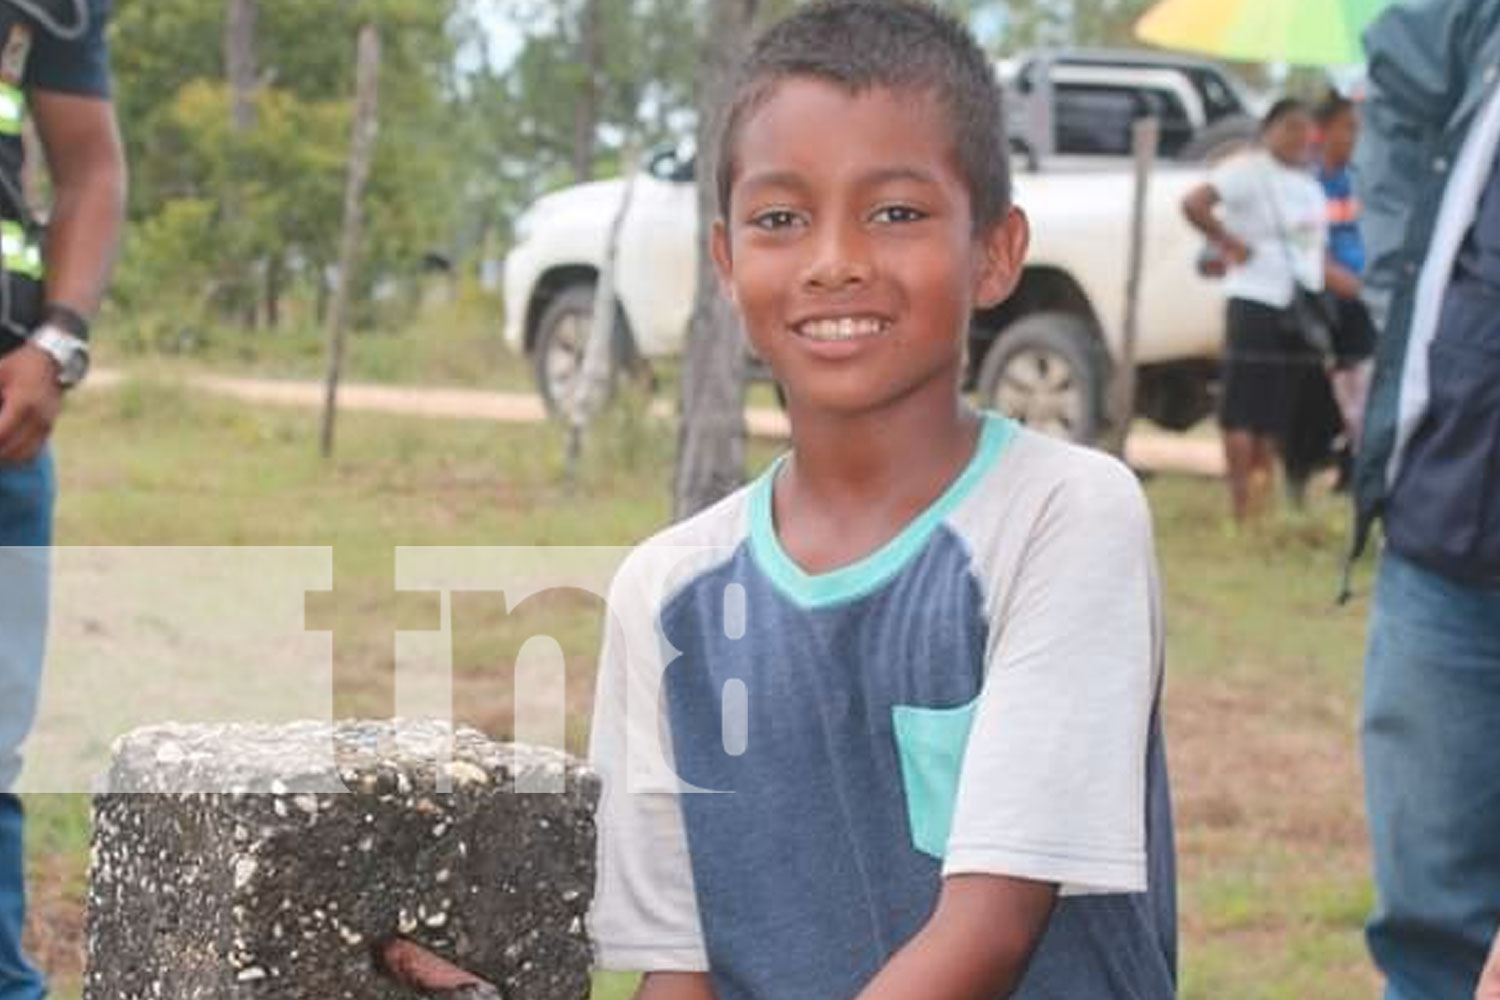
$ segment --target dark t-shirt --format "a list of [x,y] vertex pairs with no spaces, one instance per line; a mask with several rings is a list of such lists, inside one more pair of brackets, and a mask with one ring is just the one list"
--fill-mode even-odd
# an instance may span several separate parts
[[110,10],[110,0],[51,0],[36,5],[48,12],[58,25],[70,32],[86,17],[88,23],[78,38],[62,38],[35,21],[27,7],[19,7],[6,0],[0,0],[0,4],[22,12],[37,28],[23,83],[26,90],[45,90],[84,96],[108,97],[110,93],[109,62],[105,26]]

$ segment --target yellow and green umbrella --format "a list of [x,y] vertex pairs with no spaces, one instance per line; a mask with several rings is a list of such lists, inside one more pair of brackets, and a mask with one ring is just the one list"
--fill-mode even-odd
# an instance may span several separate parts
[[1233,60],[1315,66],[1337,66],[1363,62],[1361,33],[1392,0],[1160,0],[1141,17],[1135,27],[1137,38],[1158,46]]

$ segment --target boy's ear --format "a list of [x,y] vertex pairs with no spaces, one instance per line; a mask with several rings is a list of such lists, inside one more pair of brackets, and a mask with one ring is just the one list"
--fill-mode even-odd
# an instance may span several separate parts
[[981,252],[975,287],[975,302],[979,308],[989,308],[999,304],[1010,296],[1019,280],[1029,244],[1029,220],[1020,208],[1011,206],[1003,216],[978,237]]
[[712,222],[710,237],[710,252],[722,291],[732,304],[735,300],[733,282],[733,265],[728,230],[721,216]]

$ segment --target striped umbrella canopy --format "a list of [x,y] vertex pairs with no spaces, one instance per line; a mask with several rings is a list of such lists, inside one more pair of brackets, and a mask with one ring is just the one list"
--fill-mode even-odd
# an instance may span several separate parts
[[1363,62],[1361,33],[1392,0],[1162,0],[1147,10],[1134,27],[1137,38],[1157,46],[1232,60],[1314,66],[1337,66]]

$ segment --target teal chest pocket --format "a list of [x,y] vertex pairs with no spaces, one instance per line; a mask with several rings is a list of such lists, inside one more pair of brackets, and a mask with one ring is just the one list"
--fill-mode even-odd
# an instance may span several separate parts
[[899,705],[892,708],[893,727],[901,771],[912,843],[917,850],[940,860],[945,857],[964,755],[978,699],[950,709]]

